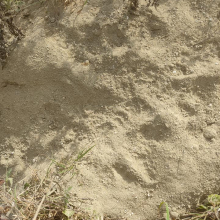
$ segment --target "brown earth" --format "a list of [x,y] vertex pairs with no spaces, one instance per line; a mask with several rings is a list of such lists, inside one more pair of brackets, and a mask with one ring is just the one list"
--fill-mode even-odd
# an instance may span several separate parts
[[130,220],[146,220],[157,219],[158,212],[157,208],[161,201],[167,201],[173,212],[185,212],[201,195],[219,192],[220,135],[220,1],[204,0],[161,0],[157,8],[147,6],[147,1],[141,0],[136,11],[129,10],[129,2],[120,0],[91,0],[75,18],[81,6],[72,4],[65,8],[36,4],[32,4],[18,15],[16,23],[26,35],[19,43],[8,59],[4,69],[0,71],[0,174],[4,175],[6,167],[12,167],[15,175],[26,175],[34,170],[45,172],[52,156],[60,159],[70,156],[75,157],[82,150],[95,146],[89,154],[78,166],[80,175],[72,181],[72,192],[79,198],[85,198],[83,208],[117,216],[123,216]]

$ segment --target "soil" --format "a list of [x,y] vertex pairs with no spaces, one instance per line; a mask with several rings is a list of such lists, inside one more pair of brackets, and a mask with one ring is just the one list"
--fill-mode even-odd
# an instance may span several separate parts
[[130,220],[145,220],[158,219],[158,205],[165,200],[173,212],[184,212],[204,194],[219,192],[220,140],[220,1],[204,0],[164,0],[156,1],[159,6],[148,7],[148,1],[140,0],[136,8],[131,9],[131,1],[90,0],[83,8],[79,1],[64,7],[51,4],[30,3],[29,7],[19,13],[14,20],[17,26],[25,35],[10,54],[4,67],[0,72],[0,175],[4,175],[6,167],[12,167],[15,175],[20,176],[27,175],[35,170],[45,173],[52,157],[60,159],[71,157],[76,158],[78,153],[94,145],[92,150],[78,166],[79,176],[72,180],[72,192],[84,201],[82,208],[113,216],[122,216]]

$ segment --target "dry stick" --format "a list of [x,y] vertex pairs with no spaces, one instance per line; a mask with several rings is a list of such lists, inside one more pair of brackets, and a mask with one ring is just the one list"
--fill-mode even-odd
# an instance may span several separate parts
[[[51,193],[55,191],[56,190],[53,190],[51,191],[45,195],[43,197],[40,204],[39,205],[34,217],[33,218],[32,220],[36,220],[37,217],[39,213],[41,207],[46,197],[47,196],[51,194]],[[47,172],[43,179],[42,179],[40,183],[35,191],[35,193],[37,192],[42,185],[48,174],[50,167],[51,169],[52,163],[50,163],[49,168],[48,166]],[[32,202],[34,198],[34,195],[31,201]],[[51,187],[52,188],[55,186]]]
[[[36,220],[39,213],[42,205],[47,195],[48,197],[50,195],[57,189],[55,188],[49,192],[43,196],[43,197],[40,203],[34,216],[32,220]],[[55,186],[54,184],[53,188]]]
[[35,214],[32,220],[36,220],[42,205],[46,197],[46,195],[44,195],[41,201]]

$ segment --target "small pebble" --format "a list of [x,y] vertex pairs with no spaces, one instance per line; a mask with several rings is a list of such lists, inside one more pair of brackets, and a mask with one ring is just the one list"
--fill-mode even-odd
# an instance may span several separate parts
[[56,20],[56,18],[52,17],[49,18],[51,23],[54,23]]
[[179,213],[175,212],[171,212],[170,214],[173,220],[174,218],[174,220],[177,219],[179,217]]
[[205,138],[211,140],[217,136],[217,133],[215,129],[211,127],[208,127],[203,130],[203,134]]

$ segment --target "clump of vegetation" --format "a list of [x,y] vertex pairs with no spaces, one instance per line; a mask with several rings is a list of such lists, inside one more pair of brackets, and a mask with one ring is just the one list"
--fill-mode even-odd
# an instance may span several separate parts
[[210,194],[207,199],[205,199],[202,203],[197,205],[196,209],[191,213],[182,218],[183,219],[200,220],[219,220],[220,218],[220,195],[216,194]]
[[165,217],[162,219],[169,220],[212,220],[220,220],[220,195],[216,194],[210,194],[203,202],[198,204],[194,210],[187,214],[183,214],[178,217],[180,218],[172,218],[172,215],[170,215],[168,204],[166,202],[162,202],[159,207],[160,211],[164,206],[165,208]]
[[2,0],[0,4],[1,5],[1,9],[3,9],[5,11],[11,10],[15,10],[15,11],[19,10],[22,5],[24,5],[24,1],[20,0]]
[[9,220],[58,220],[98,220],[101,218],[95,214],[90,214],[79,209],[78,207],[74,206],[74,198],[71,192],[72,186],[68,185],[68,181],[63,181],[69,177],[73,178],[76,173],[76,163],[85,156],[93,147],[92,147],[87,150],[81,152],[76,159],[70,159],[65,162],[61,162],[54,159],[51,162],[44,177],[42,179],[37,172],[33,172],[30,178],[26,181],[21,181],[16,184],[13,183],[13,179],[11,174],[11,170],[7,170],[5,178],[0,181],[0,219]]

